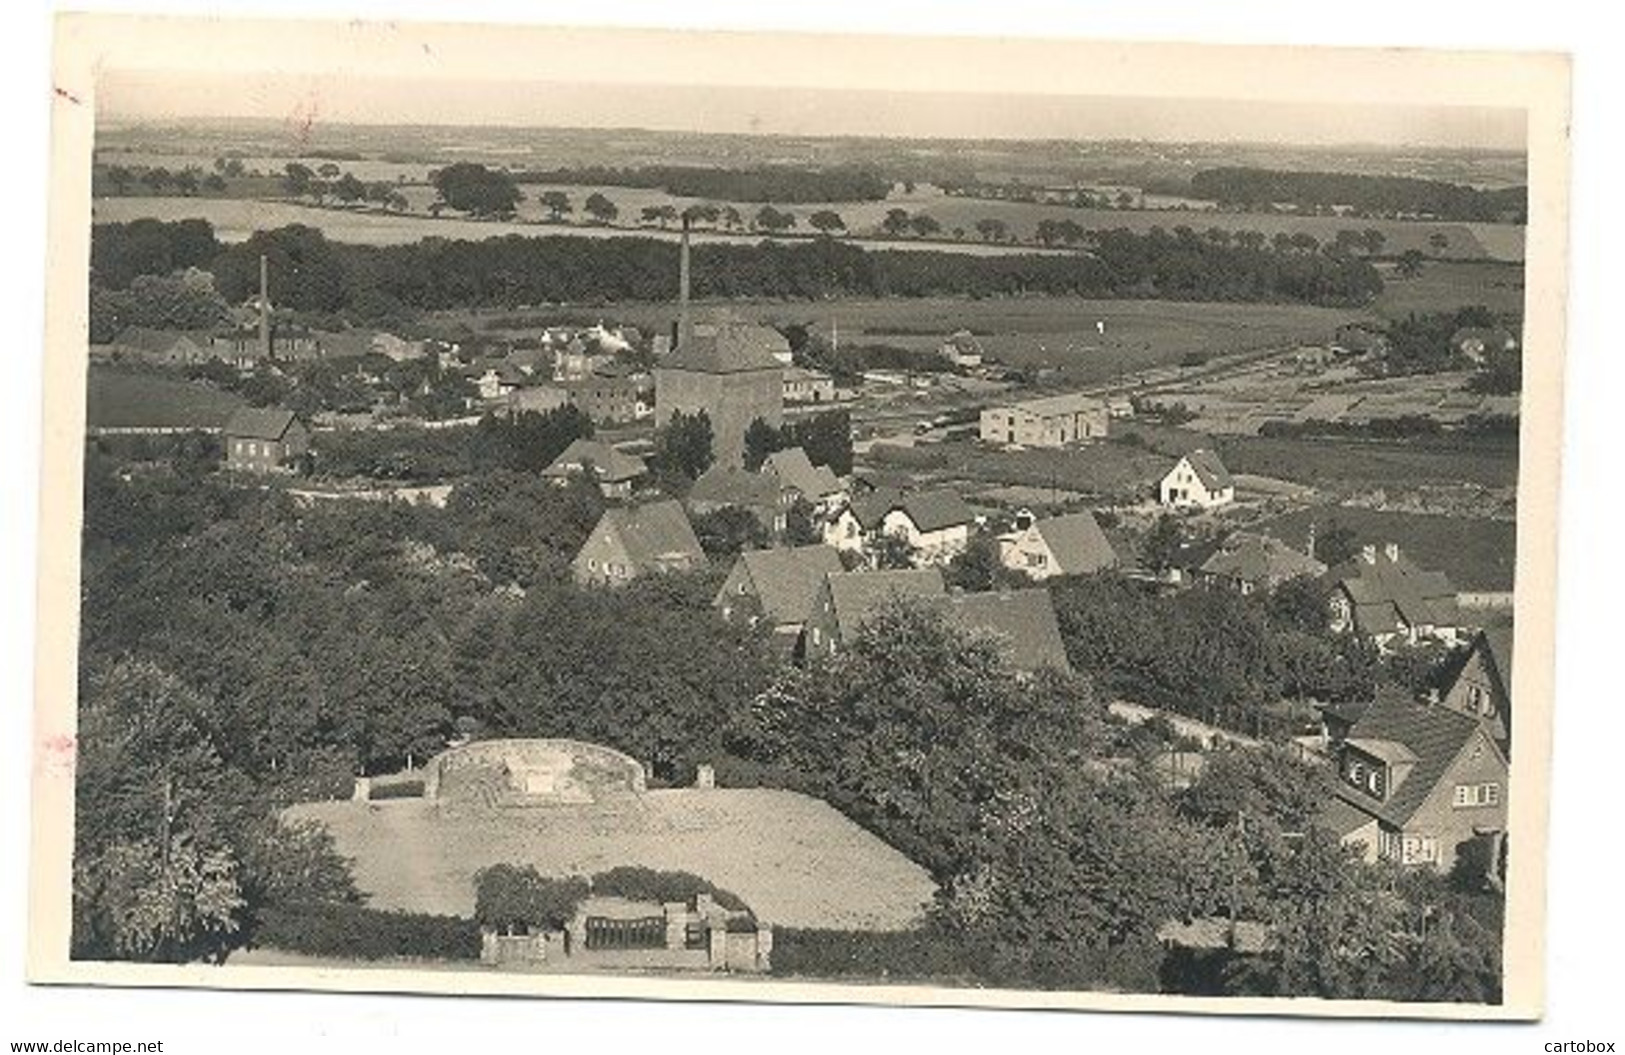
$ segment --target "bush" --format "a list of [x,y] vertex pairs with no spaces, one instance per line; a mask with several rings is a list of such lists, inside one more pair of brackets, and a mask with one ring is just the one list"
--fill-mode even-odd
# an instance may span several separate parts
[[588,882],[580,877],[543,878],[533,866],[519,867],[502,863],[481,869],[475,876],[476,898],[476,918],[481,924],[501,930],[520,928],[535,931],[563,928],[589,893]]
[[409,958],[450,960],[476,960],[481,952],[481,934],[476,921],[458,917],[381,911],[354,904],[316,903],[268,906],[260,910],[249,944],[316,956],[371,960],[390,958]]
[[598,895],[620,897],[630,900],[658,902],[690,902],[698,894],[708,894],[721,907],[733,912],[750,912],[748,906],[736,894],[720,888],[699,876],[681,871],[661,871],[638,866],[619,866],[592,877],[592,892]]
[[972,982],[977,978],[976,958],[962,940],[950,934],[926,928],[897,932],[877,932],[775,927],[771,971],[778,975],[830,978],[859,976],[870,979],[897,979]]

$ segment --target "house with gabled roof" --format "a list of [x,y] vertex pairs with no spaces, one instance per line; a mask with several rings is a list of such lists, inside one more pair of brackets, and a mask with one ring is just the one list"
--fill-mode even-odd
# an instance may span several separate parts
[[945,596],[946,586],[940,570],[932,567],[917,569],[844,572],[827,574],[805,626],[802,651],[807,658],[831,655],[855,639],[866,621],[890,603],[933,602]]
[[120,331],[108,347],[109,354],[163,364],[195,364],[205,362],[213,356],[212,335],[205,331],[189,331],[130,326]]
[[791,654],[795,651],[827,577],[844,571],[837,551],[827,545],[813,544],[807,546],[745,551],[740,554],[713,602],[724,620],[732,622],[764,623],[771,628],[784,653]]
[[1504,752],[1510,749],[1513,626],[1508,625],[1482,629],[1475,635],[1455,670],[1450,685],[1440,697],[1441,705],[1478,720],[1483,723]]
[[1325,564],[1271,536],[1238,530],[1230,534],[1191,572],[1195,581],[1223,587],[1245,594],[1268,591],[1294,578],[1318,578],[1328,570]]
[[844,552],[862,553],[882,528],[884,518],[902,498],[903,492],[895,487],[860,484],[847,502],[826,523],[824,530],[824,542]]
[[1455,643],[1464,624],[1453,584],[1444,573],[1422,569],[1406,557],[1395,542],[1382,546],[1366,545],[1353,560],[1328,570],[1323,580],[1327,585],[1329,627],[1335,632],[1354,632],[1370,638],[1382,649],[1397,643],[1415,644],[1426,639]]
[[802,447],[793,447],[769,453],[758,472],[775,480],[781,491],[792,492],[812,506],[815,512],[822,514],[832,513],[846,500],[847,492],[837,475],[826,466],[814,466]]
[[1015,590],[951,593],[940,599],[943,612],[950,621],[969,629],[996,635],[1014,668],[1028,673],[1048,668],[1065,673],[1071,670],[1051,596],[1046,588],[1031,588]]
[[976,515],[956,492],[944,489],[906,493],[881,517],[880,533],[905,538],[914,549],[916,562],[924,564],[944,564],[965,550],[976,522]]
[[1231,503],[1235,498],[1234,479],[1216,452],[1201,447],[1183,456],[1159,483],[1159,501],[1164,506],[1177,509],[1211,509]]
[[634,506],[619,506],[606,509],[572,564],[573,577],[582,585],[621,584],[639,576],[700,568],[706,563],[705,555],[689,521],[680,504],[673,499]]
[[983,348],[975,335],[967,329],[960,329],[951,334],[939,345],[938,355],[952,365],[959,368],[973,369],[982,366],[984,359]]
[[225,450],[225,468],[234,471],[264,473],[292,471],[295,462],[309,450],[310,432],[292,411],[273,408],[253,408],[243,407],[233,412],[222,430]]
[[589,477],[605,497],[619,499],[629,498],[638,480],[647,475],[647,467],[642,459],[625,453],[602,441],[577,438],[542,473],[543,477],[561,485],[573,478]]
[[780,490],[772,477],[748,471],[738,465],[718,461],[711,465],[693,484],[686,498],[686,504],[690,514],[699,516],[730,508],[740,509],[752,514],[768,534],[775,537],[785,532],[788,508],[794,498]]
[[1366,858],[1449,871],[1474,842],[1485,841],[1496,847],[1506,827],[1509,762],[1482,722],[1442,705],[1417,702],[1393,686],[1381,686],[1375,700],[1355,722],[1337,750],[1331,797],[1320,823],[1335,832],[1345,845],[1358,846]]
[[1092,513],[1082,511],[1032,521],[1017,530],[998,536],[1001,563],[1034,579],[1041,580],[1060,575],[1089,574],[1118,566],[1119,558]]

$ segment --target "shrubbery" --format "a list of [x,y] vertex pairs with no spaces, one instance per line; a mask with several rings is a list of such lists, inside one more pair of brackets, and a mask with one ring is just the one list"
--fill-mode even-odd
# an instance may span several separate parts
[[476,898],[476,919],[482,924],[506,931],[521,928],[528,930],[560,929],[574,915],[580,903],[589,895],[589,884],[580,877],[555,878],[543,877],[534,866],[521,867],[507,864],[497,864],[481,869],[475,876]]
[[416,958],[450,960],[475,960],[481,952],[480,928],[476,922],[466,918],[374,910],[354,904],[323,903],[269,906],[260,911],[251,941],[255,945],[310,955],[354,959]]
[[369,799],[376,800],[415,798],[422,798],[426,789],[423,779],[407,779],[372,785],[369,790]]
[[597,895],[620,897],[632,900],[658,902],[691,902],[698,894],[708,894],[721,907],[734,912],[746,912],[750,909],[736,894],[718,887],[702,877],[682,871],[662,871],[639,866],[619,866],[592,877],[592,892]]

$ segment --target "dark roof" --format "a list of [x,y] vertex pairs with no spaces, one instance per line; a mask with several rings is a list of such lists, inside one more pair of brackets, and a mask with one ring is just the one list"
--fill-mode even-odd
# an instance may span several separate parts
[[1346,837],[1373,820],[1371,814],[1352,805],[1341,797],[1333,795],[1324,801],[1316,819],[1319,825],[1341,838]]
[[1035,670],[1045,667],[1066,671],[1071,669],[1049,591],[1041,588],[1006,591],[950,594],[943,599],[946,615],[963,626],[981,631],[992,631],[1008,641],[1010,662],[1020,670]]
[[1514,632],[1513,625],[1488,627],[1480,633],[1477,643],[1485,648],[1502,682],[1502,688],[1510,694],[1513,676],[1513,654]]
[[224,434],[229,437],[239,437],[266,440],[281,440],[297,419],[292,411],[269,408],[240,408],[232,413],[224,428]]
[[878,530],[886,514],[898,505],[902,497],[902,492],[898,489],[890,487],[878,487],[871,491],[856,495],[849,504],[850,509],[862,528],[866,531]]
[[1361,556],[1327,571],[1326,577],[1334,588],[1339,587],[1346,591],[1352,604],[1357,630],[1367,634],[1393,632],[1404,626],[1428,625],[1451,626],[1457,622],[1459,614],[1453,585],[1444,573],[1422,570],[1400,551],[1395,558],[1385,547],[1373,547],[1371,562]]
[[921,532],[937,531],[956,525],[973,523],[976,515],[956,492],[944,489],[906,494],[892,507],[904,512]]
[[576,439],[543,471],[543,477],[560,478],[582,470],[590,463],[597,480],[613,483],[635,479],[645,474],[647,469],[642,459],[626,454],[603,442],[587,439]]
[[774,329],[729,318],[697,323],[692,324],[692,340],[676,348],[660,364],[662,368],[707,373],[730,373],[763,370],[783,370],[783,363],[774,355],[788,353],[789,345],[784,336]]
[[687,498],[692,503],[697,502],[753,508],[775,508],[779,500],[779,490],[772,477],[747,471],[740,467],[716,462],[693,483]]
[[934,567],[921,569],[885,570],[832,573],[826,577],[839,636],[843,640],[851,640],[865,621],[886,603],[896,600],[919,600],[940,598],[945,592],[945,584],[940,571]]
[[656,567],[677,562],[705,563],[703,551],[688,519],[676,500],[665,500],[637,506],[613,507],[604,512],[602,522],[618,534],[632,562],[642,568]]
[[1266,586],[1271,586],[1299,576],[1318,577],[1327,571],[1326,565],[1272,537],[1251,532],[1238,531],[1230,535],[1199,567],[1204,574]]
[[1231,487],[1234,483],[1233,478],[1216,453],[1206,448],[1197,448],[1184,456],[1205,487],[1211,491]]
[[1477,720],[1442,706],[1417,703],[1402,690],[1380,685],[1375,700],[1349,732],[1349,742],[1372,741],[1400,745],[1416,758],[1401,783],[1390,789],[1387,801],[1381,801],[1338,780],[1336,784],[1338,796],[1357,808],[1401,828],[1411,819],[1480,727]]
[[793,488],[809,499],[815,499],[841,491],[841,485],[835,474],[827,466],[814,466],[802,447],[794,447],[771,453],[763,463],[762,473],[775,475],[782,487]]
[[1061,572],[1065,574],[1087,573],[1118,564],[1118,558],[1109,541],[1092,514],[1088,510],[1036,521],[1033,526],[1045,543]]
[[739,558],[747,572],[766,619],[776,625],[805,622],[812,611],[820,589],[829,575],[842,573],[843,569],[837,550],[825,545],[815,544],[802,547],[744,551]]

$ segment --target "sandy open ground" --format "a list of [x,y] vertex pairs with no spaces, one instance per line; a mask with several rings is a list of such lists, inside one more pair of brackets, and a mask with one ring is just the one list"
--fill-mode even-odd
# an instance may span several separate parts
[[530,864],[547,875],[592,874],[621,864],[690,871],[740,895],[762,920],[779,926],[901,930],[917,922],[935,887],[923,869],[819,800],[791,792],[756,789],[657,790],[596,804],[442,809],[425,800],[314,803],[293,807],[291,817],[320,820],[330,828],[341,854],[354,859],[354,877],[374,908],[471,916],[474,905],[473,873],[493,863]]

